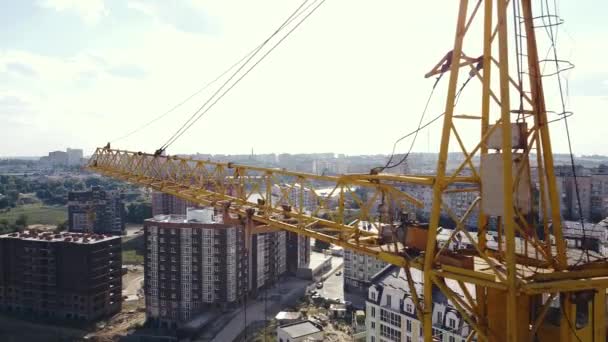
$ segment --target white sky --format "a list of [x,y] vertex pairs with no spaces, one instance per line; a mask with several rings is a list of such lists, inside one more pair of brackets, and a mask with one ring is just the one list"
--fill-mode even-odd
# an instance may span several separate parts
[[[44,155],[51,150],[82,146],[86,153],[138,127],[168,109],[207,83],[267,37],[301,1],[288,0],[196,0],[174,2],[133,0],[75,0],[15,1],[0,0],[0,60],[0,156]],[[302,152],[330,152],[353,154],[389,153],[394,139],[414,129],[433,81],[422,77],[452,46],[458,1],[434,0],[412,2],[401,0],[329,0],[185,135],[172,146],[168,153],[229,153]],[[602,17],[608,10],[602,0],[584,0],[574,4],[561,0],[560,13],[566,22],[558,40],[560,56],[572,60],[578,67],[565,75],[568,79],[568,108],[576,113],[570,120],[574,150],[577,154],[608,154],[608,142],[604,139],[608,110],[608,39],[608,26]],[[122,149],[155,151],[209,95],[206,91],[170,115],[129,138],[112,144]],[[477,114],[479,110],[479,87],[476,83],[465,90],[458,112]],[[414,150],[437,152],[440,123],[421,134]],[[440,85],[427,114],[428,119],[443,111],[447,76]],[[554,151],[567,152],[562,123],[552,126]],[[549,108],[559,103],[554,87],[546,86]],[[482,53],[475,41],[464,48],[474,58]],[[473,142],[476,128],[464,129],[464,137]],[[478,37],[480,21],[475,21],[470,38]],[[409,143],[402,144],[400,150],[406,150]]]

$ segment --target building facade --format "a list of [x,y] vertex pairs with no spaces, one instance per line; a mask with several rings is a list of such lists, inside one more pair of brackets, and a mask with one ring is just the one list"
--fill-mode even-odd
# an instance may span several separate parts
[[162,215],[186,215],[188,207],[197,207],[196,204],[182,199],[172,195],[156,191],[152,192],[152,212],[153,216]]
[[122,302],[121,245],[120,237],[116,237],[92,234],[68,233],[55,234],[50,232],[40,233],[33,231],[0,235],[0,311],[59,320],[76,320],[82,322],[91,322],[120,312]]
[[189,208],[186,215],[159,215],[144,222],[145,254],[145,290],[147,317],[152,324],[160,327],[175,328],[208,309],[228,309],[240,305],[246,296],[255,296],[263,289],[276,284],[290,269],[295,274],[298,267],[305,267],[310,257],[310,243],[307,250],[299,246],[308,240],[286,231],[254,232],[250,237],[250,241],[246,241],[246,223],[225,213],[221,213],[213,208]]
[[[416,309],[408,285],[405,271],[401,268],[389,265],[372,278],[366,300],[366,316],[367,342],[383,342],[387,341],[404,342],[420,342],[424,341],[421,321],[417,318]],[[432,311],[434,341],[451,342],[465,342],[471,330],[466,322],[457,311],[440,291],[434,289],[433,296],[434,301]],[[416,269],[410,269],[417,292],[422,294],[423,288],[423,276],[421,271]],[[457,283],[453,284],[446,284],[455,291],[460,291]],[[474,288],[469,288],[470,292],[474,294]]]
[[[349,249],[344,249],[343,263],[344,289],[348,292],[367,292],[372,277],[387,266],[388,264],[374,257],[358,253]],[[378,233],[378,230],[375,225],[369,222],[360,222],[358,228],[365,231]]]
[[87,191],[70,192],[68,195],[68,213],[69,231],[102,234],[111,234],[120,235],[124,233],[125,225],[125,211],[122,197],[118,192],[102,190],[100,187],[93,187]]
[[224,223],[221,217],[215,215],[213,209],[188,210],[188,216],[162,215],[146,220],[144,224],[145,250],[145,278],[144,282],[147,318],[152,324],[160,327],[175,328],[189,320],[194,316],[210,308],[227,308],[237,306],[244,297],[247,287],[247,260],[245,251],[245,235],[241,226]]
[[67,165],[70,166],[77,166],[82,165],[83,157],[83,150],[81,149],[75,149],[67,148],[66,152],[67,154]]
[[[608,165],[601,165],[596,168],[586,168],[579,165],[575,166],[573,173],[572,167],[568,165],[556,166],[557,185],[561,200],[561,210],[563,218],[567,220],[580,220],[582,215],[582,219],[589,221],[597,222],[602,219],[608,216]],[[580,199],[580,211],[579,208],[579,197]],[[578,197],[577,194],[577,186],[578,188]]]
[[343,272],[344,278],[344,289],[348,292],[366,292],[370,284],[372,277],[387,266],[388,264],[374,257],[358,253],[348,249],[345,249],[343,262],[344,268]]

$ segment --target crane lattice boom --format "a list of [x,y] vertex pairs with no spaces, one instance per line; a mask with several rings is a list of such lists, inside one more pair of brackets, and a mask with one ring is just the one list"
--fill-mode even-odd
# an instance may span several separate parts
[[[449,80],[436,175],[364,174],[329,176],[161,155],[98,147],[87,168],[99,173],[167,193],[195,203],[214,206],[245,220],[248,235],[254,230],[283,229],[334,244],[404,268],[408,272],[411,267],[423,270],[423,290],[420,294],[408,273],[407,284],[423,327],[425,341],[434,341],[432,314],[434,289],[441,291],[458,311],[472,330],[467,340],[492,341],[606,341],[606,289],[608,285],[608,262],[597,255],[585,251],[568,249],[562,234],[559,197],[553,165],[553,158],[531,0],[480,0],[470,7],[468,0],[461,0],[453,48],[426,76],[449,74]],[[470,79],[478,79],[481,85],[479,114],[455,114],[460,72],[464,68]],[[424,203],[407,191],[412,185],[429,187],[432,192],[429,225],[425,230],[398,216]],[[518,45],[515,56],[526,68],[515,77],[510,76],[507,26],[509,5],[516,6],[515,23],[525,44]],[[456,214],[443,198],[447,193],[468,191],[480,194],[463,213]],[[483,50],[470,57],[464,51],[466,36],[476,17],[480,17]],[[456,222],[456,227],[443,245],[438,244],[439,221],[442,213]],[[471,146],[462,139],[464,121],[478,123],[479,139]],[[447,170],[448,150],[453,145],[462,152],[463,160],[455,170]],[[472,247],[453,251],[445,247],[461,233]],[[479,211],[477,231],[469,231],[464,223],[473,210]],[[408,234],[425,231],[423,245],[412,248]],[[558,325],[546,319],[556,307],[558,311]],[[517,107],[509,95],[516,92],[521,102]],[[537,179],[533,181],[530,169],[532,163],[536,165]],[[490,230],[497,234],[498,241],[487,241]],[[533,196],[532,189],[537,181],[539,195]],[[362,224],[373,225],[375,229],[360,229]],[[459,284],[460,292],[445,284]],[[368,195],[364,199],[357,190],[364,189]],[[586,317],[586,324],[579,324],[579,317]],[[354,214],[348,207],[359,208]]]

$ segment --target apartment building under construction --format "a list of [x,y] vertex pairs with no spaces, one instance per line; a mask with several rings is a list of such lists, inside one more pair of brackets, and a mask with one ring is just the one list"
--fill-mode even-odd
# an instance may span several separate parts
[[61,320],[75,320],[83,322],[91,322],[120,312],[122,299],[121,256],[121,246],[119,237],[95,234],[38,232],[27,231],[0,235],[0,310],[17,314]]

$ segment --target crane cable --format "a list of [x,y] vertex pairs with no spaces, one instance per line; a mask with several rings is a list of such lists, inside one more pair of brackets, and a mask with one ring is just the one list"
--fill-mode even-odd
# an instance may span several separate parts
[[[305,0],[285,21],[278,29],[273,32],[249,58],[242,64],[199,109],[193,113],[189,119],[157,150],[155,154],[158,155],[163,152],[178,139],[232,89],[279,45],[313,13],[327,0],[314,1],[303,10],[302,8],[310,0]],[[245,67],[261,50],[266,44],[286,27],[294,21],[313,6],[314,6],[307,14],[276,43],[250,67],[225,90],[224,89]],[[314,5],[318,2],[316,6]]]
[[[563,118],[569,151],[570,163],[572,174],[574,179],[575,191],[579,217],[583,238],[582,248],[584,251],[588,262],[590,261],[590,257],[588,248],[586,248],[586,232],[582,210],[580,193],[572,146],[569,126],[567,118],[569,116],[566,110],[561,78],[560,74],[558,54],[556,44],[557,33],[553,33],[553,25],[550,12],[550,6],[548,0],[543,1],[547,11],[546,19],[547,19],[549,23],[546,28],[546,31],[550,41],[554,59],[557,75],[557,79]],[[557,5],[556,0],[554,0],[554,7],[557,12]],[[577,262],[577,266],[581,262],[582,258],[582,254]],[[543,15],[542,19],[544,23],[545,18]]]
[[[448,58],[448,61],[443,65],[442,70],[443,71],[436,80],[430,92],[420,118],[418,126],[416,130],[412,131],[401,137],[394,142],[392,151],[388,161],[384,166],[377,167],[371,170],[370,174],[376,174],[388,169],[394,168],[400,165],[407,160],[414,146],[418,133],[442,117],[446,113],[443,112],[424,124],[422,123],[431,100],[438,83],[445,71],[449,69],[451,62],[451,58]],[[399,161],[391,165],[391,163],[394,157],[397,144],[401,141],[411,136],[414,135],[413,139],[407,152]],[[483,58],[479,56],[477,65],[474,70],[470,70],[468,79],[462,84],[455,96],[454,108],[458,103],[462,92],[471,79],[476,75],[476,72],[480,71],[483,67]]]
[[199,94],[218,81],[224,76],[247,58],[257,50],[261,46],[259,46],[249,52],[236,62],[227,69],[220,74],[215,78],[207,83],[199,89],[163,113],[139,127],[119,137],[110,140],[111,143],[127,138],[136,133],[147,127],[171,113]]

